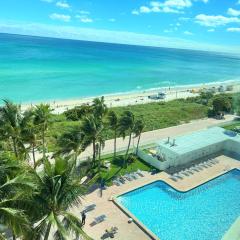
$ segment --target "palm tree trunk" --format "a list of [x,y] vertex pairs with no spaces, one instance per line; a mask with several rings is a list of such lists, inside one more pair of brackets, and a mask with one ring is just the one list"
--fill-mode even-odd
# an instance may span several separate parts
[[74,159],[75,167],[77,167],[77,161],[78,155],[78,151],[76,151],[75,154]]
[[14,153],[16,157],[17,159],[18,157],[18,153],[17,148],[16,139],[14,138],[12,138],[13,142]]
[[42,133],[42,138],[43,152],[43,157],[44,159],[46,154],[45,147],[45,131],[43,128]]
[[48,223],[46,231],[44,238],[44,240],[48,240],[49,235],[51,227],[51,223]]
[[116,147],[117,135],[117,131],[115,128],[114,139],[114,159],[116,159]]
[[132,135],[132,131],[129,136],[129,140],[127,149],[124,160],[124,168],[126,166],[126,162],[129,150],[131,142]]
[[101,158],[101,143],[99,143],[98,156],[98,172],[100,176],[100,172]]
[[136,154],[138,154],[139,145],[141,136],[141,134],[140,132],[138,139],[136,151]]
[[93,143],[93,166],[95,166],[96,154],[96,144],[94,139],[92,145]]
[[36,166],[35,152],[35,147],[33,143],[32,148],[32,153],[34,165],[34,170]]
[[100,191],[100,197],[102,197],[102,184],[101,169],[101,147],[102,147],[101,143],[99,143],[98,158],[98,171],[99,177]]

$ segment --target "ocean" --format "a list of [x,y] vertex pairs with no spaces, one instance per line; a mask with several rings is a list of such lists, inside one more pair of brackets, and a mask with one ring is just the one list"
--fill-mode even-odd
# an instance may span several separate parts
[[20,103],[61,100],[121,93],[140,91],[151,89],[189,85],[205,84],[209,83],[240,80],[240,57],[217,53],[210,52],[137,46],[103,43],[27,36],[4,34],[0,34],[0,98],[3,99],[7,98]]

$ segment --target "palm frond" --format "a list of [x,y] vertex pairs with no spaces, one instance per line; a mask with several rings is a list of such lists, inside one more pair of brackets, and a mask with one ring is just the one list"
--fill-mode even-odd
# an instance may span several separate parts
[[73,214],[68,212],[66,212],[63,214],[64,216],[63,222],[65,223],[65,227],[70,229],[68,230],[70,231],[74,234],[76,239],[77,239],[81,236],[82,237],[86,240],[91,240],[91,239],[82,229],[82,224],[80,219]]
[[22,210],[11,208],[4,207],[0,207],[0,216],[1,222],[2,222],[12,230],[15,234],[16,235],[24,235],[25,233],[30,231],[29,225],[30,227],[30,225],[27,219],[27,217]]
[[0,240],[7,240],[7,238],[5,238],[0,232]]

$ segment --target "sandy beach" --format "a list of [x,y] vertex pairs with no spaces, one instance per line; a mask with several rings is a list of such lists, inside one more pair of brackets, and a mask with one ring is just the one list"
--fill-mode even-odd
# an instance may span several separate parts
[[[228,86],[232,86],[232,91],[223,91],[226,92],[240,92],[240,81],[228,81],[226,82],[222,82],[205,84],[181,86],[173,87],[168,87],[156,89],[144,90],[143,91],[117,94],[113,94],[104,96],[105,97],[105,101],[108,107],[113,107],[124,106],[148,103],[162,101],[168,101],[176,99],[192,97],[198,96],[201,90],[204,89],[216,88],[216,91],[220,86],[224,86],[225,90]],[[95,97],[85,97],[87,98],[72,99],[66,100],[44,101],[44,103],[49,103],[53,110],[53,113],[58,114],[62,113],[67,110],[83,104],[90,104]],[[156,93],[162,92],[166,94],[166,98],[162,100],[157,100],[149,99],[148,96],[158,94]],[[22,109],[24,110],[28,108],[37,103],[31,104],[22,104]]]

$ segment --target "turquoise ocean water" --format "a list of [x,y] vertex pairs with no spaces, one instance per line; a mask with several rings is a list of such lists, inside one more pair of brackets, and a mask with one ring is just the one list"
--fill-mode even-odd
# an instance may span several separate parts
[[161,48],[134,46],[58,39],[4,34],[0,34],[0,98],[8,98],[18,102],[71,99],[108,94],[120,93],[172,86],[189,85],[217,82],[240,79],[240,57],[207,52]]

